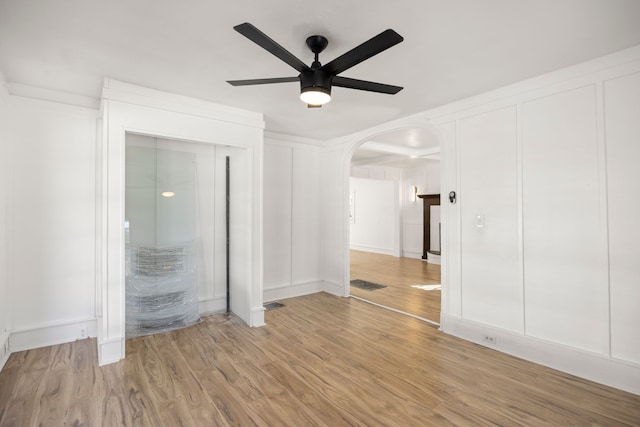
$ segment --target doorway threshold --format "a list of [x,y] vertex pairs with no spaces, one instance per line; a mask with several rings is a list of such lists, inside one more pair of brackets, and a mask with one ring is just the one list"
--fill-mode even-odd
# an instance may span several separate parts
[[353,298],[363,302],[383,308],[403,315],[414,318],[418,320],[422,321],[434,326],[440,327],[440,324],[431,320],[400,310],[384,305],[353,295],[349,295],[350,298]]

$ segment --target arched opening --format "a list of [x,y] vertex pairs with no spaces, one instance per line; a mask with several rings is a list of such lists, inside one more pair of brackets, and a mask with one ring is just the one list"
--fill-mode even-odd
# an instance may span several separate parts
[[[424,202],[431,198],[423,196],[439,196],[441,183],[440,150],[444,142],[440,131],[426,120],[413,118],[396,122],[357,136],[347,143],[343,166],[344,170],[347,213],[345,220],[344,254],[345,258],[345,294],[435,324],[439,324],[442,298],[444,291],[439,255],[439,243],[445,236],[439,236],[439,206],[430,206]],[[435,228],[423,222],[423,210],[435,208],[431,216],[436,222]],[[425,240],[425,229],[432,232],[431,241]],[[383,285],[384,289],[377,290],[376,284]],[[431,250],[430,244],[438,245]],[[426,257],[427,252],[435,253]]]

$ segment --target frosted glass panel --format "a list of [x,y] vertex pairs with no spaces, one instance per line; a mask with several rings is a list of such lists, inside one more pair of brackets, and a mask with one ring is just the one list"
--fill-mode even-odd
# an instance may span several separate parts
[[205,230],[212,230],[213,215],[206,215],[213,204],[212,177],[201,173],[200,169],[213,170],[215,148],[203,145],[131,135],[127,137],[126,152],[125,230],[126,256],[126,337],[132,337],[170,330],[191,325],[199,320],[198,297],[199,281],[206,280],[206,271],[211,269],[212,258],[205,255],[211,251],[213,239]]

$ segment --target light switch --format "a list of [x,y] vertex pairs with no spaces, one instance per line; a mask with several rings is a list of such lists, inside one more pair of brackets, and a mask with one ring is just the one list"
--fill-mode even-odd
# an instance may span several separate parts
[[484,228],[485,224],[484,215],[482,214],[476,214],[475,217],[475,227],[478,228]]

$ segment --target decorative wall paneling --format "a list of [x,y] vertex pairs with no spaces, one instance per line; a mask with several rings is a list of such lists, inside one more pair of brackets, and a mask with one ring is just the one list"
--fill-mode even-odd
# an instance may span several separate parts
[[400,255],[400,248],[398,239],[400,230],[400,223],[399,214],[400,210],[398,193],[400,188],[398,180],[369,179],[361,178],[351,178],[351,194],[354,205],[354,217],[350,225],[351,249],[396,256]]
[[[640,200],[632,195],[640,193],[640,175],[632,159],[638,159],[640,100],[640,47],[603,58],[425,113],[440,127],[447,140],[443,153],[445,191],[458,190],[458,204],[444,206],[447,266],[443,268],[443,301],[442,330],[543,364],[636,393],[640,393],[640,345],[636,339],[640,313],[636,308],[640,297],[640,272],[632,254],[640,236],[635,222],[640,212]],[[461,247],[456,249],[455,233],[459,233]],[[458,261],[460,278],[456,279]]]
[[8,142],[11,148],[8,158],[13,166],[9,170],[12,188],[9,214],[11,221],[9,238],[10,258],[7,303],[11,305],[6,312],[10,352],[61,343],[96,335],[95,247],[95,143],[97,110],[14,96],[9,96],[9,111]]
[[640,242],[640,227],[637,222],[640,217],[640,169],[637,164],[640,157],[640,127],[638,123],[640,116],[640,70],[605,80],[603,84],[604,122],[606,149],[606,194],[608,222],[609,281],[611,346],[611,357],[636,364],[640,364],[640,340],[637,326],[640,322],[639,312],[640,296],[640,269],[638,265],[638,242]]
[[322,216],[323,212],[323,187],[320,168],[321,156],[321,149],[316,142],[300,141],[294,138],[271,133],[265,138],[264,159],[264,242],[266,250],[264,256],[264,301],[270,301],[323,291],[336,292],[322,277],[323,247]]

